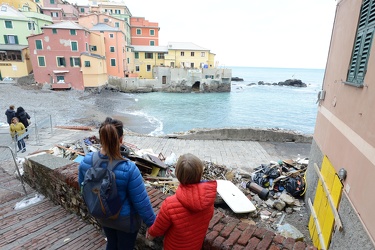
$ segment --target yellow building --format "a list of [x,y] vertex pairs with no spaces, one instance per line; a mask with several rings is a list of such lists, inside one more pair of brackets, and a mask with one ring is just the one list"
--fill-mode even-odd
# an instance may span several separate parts
[[153,71],[152,71],[155,66],[165,66],[165,56],[168,52],[167,47],[165,46],[133,46],[134,50],[134,70],[130,72],[137,74],[139,78],[148,79],[153,79]]
[[10,45],[6,44],[4,45],[0,44],[0,51],[8,53],[0,53],[0,80],[5,77],[18,78],[27,75],[32,71],[32,67],[31,62],[29,56],[29,51],[28,46],[22,45]]
[[37,1],[23,0],[2,0],[1,3],[3,4],[7,4],[18,10],[23,11],[28,11],[40,13],[40,9],[37,3]]
[[210,50],[200,47],[192,43],[169,43],[168,46],[132,46],[134,50],[134,70],[130,73],[137,73],[139,78],[150,79],[154,78],[153,71],[153,67],[159,66],[163,66],[172,68],[193,69],[214,68],[214,62],[215,54],[211,53]]
[[165,65],[170,67],[177,68],[197,68],[195,69],[204,68],[215,68],[214,61],[215,54],[211,53],[210,50],[199,46],[193,43],[185,42],[169,42],[167,48],[169,53],[165,57]]

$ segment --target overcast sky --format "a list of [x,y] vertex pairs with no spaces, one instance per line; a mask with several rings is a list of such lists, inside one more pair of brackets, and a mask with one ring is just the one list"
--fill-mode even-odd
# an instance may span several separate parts
[[171,0],[156,1],[152,0],[127,0],[123,2],[127,5],[133,16],[143,17],[151,22],[158,22],[160,27],[159,40],[159,45],[165,45],[169,42],[191,42],[199,46],[209,49],[212,53],[216,54],[215,59],[222,66],[278,67],[287,68],[325,68],[335,12],[336,0],[191,0],[187,1]]

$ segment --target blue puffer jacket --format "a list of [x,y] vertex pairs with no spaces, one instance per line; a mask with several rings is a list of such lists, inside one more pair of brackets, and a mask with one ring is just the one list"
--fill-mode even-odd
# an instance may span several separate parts
[[[128,160],[128,161],[120,163],[113,171],[115,173],[118,192],[123,203],[122,209],[120,213],[120,217],[123,217],[131,215],[135,213],[139,214],[147,226],[149,227],[153,224],[156,217],[152,207],[140,172],[137,166],[132,161]],[[92,153],[88,153],[83,159],[79,166],[79,174],[78,179],[80,188],[86,172],[92,165]],[[107,157],[99,153],[99,157],[104,159],[108,159]],[[100,167],[107,167],[107,162],[103,162]]]

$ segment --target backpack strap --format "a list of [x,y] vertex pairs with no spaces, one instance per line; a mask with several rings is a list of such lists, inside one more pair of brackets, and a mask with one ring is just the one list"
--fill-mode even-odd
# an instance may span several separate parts
[[111,171],[117,167],[119,163],[127,161],[127,159],[116,160],[112,160],[112,162],[109,161],[109,159],[102,159],[99,155],[99,151],[95,152],[94,152],[92,156],[92,164],[93,168],[101,167],[99,166],[103,163],[101,162],[108,162],[107,169],[109,169]]

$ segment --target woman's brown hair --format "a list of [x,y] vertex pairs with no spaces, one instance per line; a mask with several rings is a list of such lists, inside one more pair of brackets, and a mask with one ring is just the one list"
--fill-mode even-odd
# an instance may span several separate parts
[[203,173],[203,164],[201,160],[199,158],[192,154],[185,154],[180,156],[177,162],[175,170],[176,176],[180,183],[186,185],[186,184],[190,184],[199,183],[202,177]]
[[123,159],[120,152],[120,140],[123,135],[123,124],[121,121],[107,117],[106,119],[101,125],[99,129],[100,142],[103,149],[106,153],[110,161],[119,159]]

